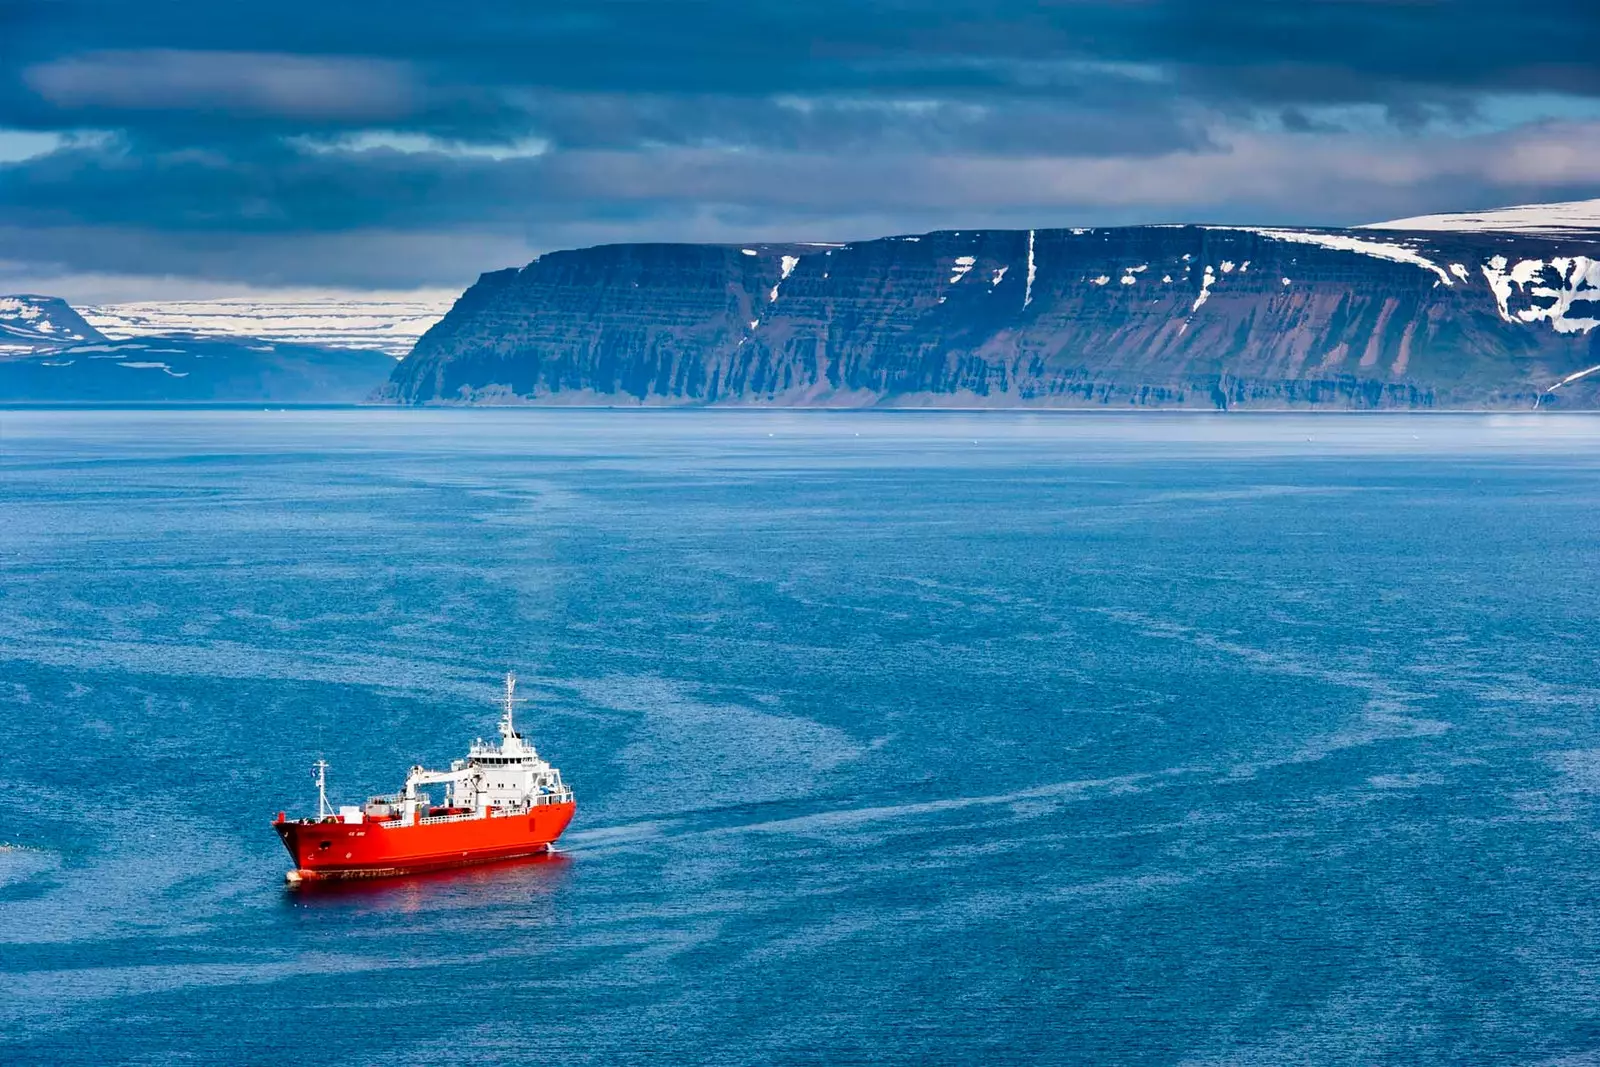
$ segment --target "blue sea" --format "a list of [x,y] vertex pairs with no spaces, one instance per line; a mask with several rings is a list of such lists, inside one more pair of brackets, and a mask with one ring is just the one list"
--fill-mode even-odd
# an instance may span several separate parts
[[[1600,419],[1577,416],[1357,416],[166,409],[0,411],[0,1055],[3,1064],[519,1064],[1598,1064],[1600,1045]],[[556,858],[317,892],[287,890],[272,815],[315,808],[311,762],[326,757],[335,804],[396,788],[412,763],[445,764],[494,728],[500,674],[524,678],[523,729],[576,788],[579,812]]]

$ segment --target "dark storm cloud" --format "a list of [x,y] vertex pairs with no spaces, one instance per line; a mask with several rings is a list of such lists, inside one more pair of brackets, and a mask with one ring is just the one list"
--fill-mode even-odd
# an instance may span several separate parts
[[462,256],[440,254],[453,233],[491,254],[596,239],[798,234],[815,237],[989,222],[1098,222],[1181,217],[1340,221],[1532,194],[1589,192],[1600,170],[1590,149],[1600,94],[1600,6],[1380,0],[1106,0],[1102,2],[696,3],[370,3],[0,2],[0,130],[89,131],[54,152],[0,165],[0,255],[66,270],[149,270],[274,280],[292,266],[293,239],[347,236],[337,274],[359,280],[364,259],[374,280],[456,281]]
[[[919,3],[595,2],[562,7],[490,0],[469,5],[282,2],[222,5],[173,0],[155,6],[68,1],[13,9],[10,43],[0,56],[14,70],[36,69],[47,79],[66,62],[100,83],[131,79],[130,94],[184,96],[204,106],[219,87],[272,87],[296,56],[312,68],[311,77],[367,76],[360,62],[401,64],[431,86],[656,95],[888,94],[1053,95],[1079,87],[1079,64],[1126,65],[1168,72],[1187,92],[1274,104],[1449,99],[1486,91],[1600,93],[1600,14],[1590,5],[1511,5],[1487,0],[1245,0],[1117,0],[1050,4],[935,0]],[[160,55],[171,76],[137,68],[140,53]]]

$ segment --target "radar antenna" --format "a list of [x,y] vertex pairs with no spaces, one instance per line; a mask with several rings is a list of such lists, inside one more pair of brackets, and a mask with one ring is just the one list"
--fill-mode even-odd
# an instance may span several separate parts
[[515,695],[516,677],[514,673],[508,671],[505,676],[502,703],[503,714],[500,726],[502,739],[521,738],[514,728],[514,708],[517,703],[525,702],[527,698],[520,698]]

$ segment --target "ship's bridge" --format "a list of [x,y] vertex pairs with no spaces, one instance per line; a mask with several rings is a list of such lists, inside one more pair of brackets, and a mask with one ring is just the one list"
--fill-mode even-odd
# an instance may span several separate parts
[[497,741],[475,740],[470,747],[466,760],[452,762],[452,772],[475,771],[452,782],[450,806],[477,809],[523,809],[545,801],[541,798],[569,792],[561,780],[559,772],[539,756],[535,748],[516,729],[514,718],[515,706],[520,700],[515,693],[516,677],[507,673]]
[[414,812],[426,811],[431,803],[427,795],[418,793],[418,787],[429,784],[447,785],[445,808],[454,817],[458,812],[460,817],[516,814],[546,804],[570,801],[572,792],[561,779],[560,771],[541,758],[534,747],[517,731],[514,720],[516,676],[506,674],[498,741],[478,739],[471,744],[466,758],[452,761],[450,771],[431,771],[419,766],[411,768],[403,793],[395,798],[383,797],[370,800],[368,815],[394,813],[409,821]]

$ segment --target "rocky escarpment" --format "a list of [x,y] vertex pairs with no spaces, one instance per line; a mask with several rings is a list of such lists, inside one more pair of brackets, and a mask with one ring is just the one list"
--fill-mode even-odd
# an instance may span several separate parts
[[941,232],[836,245],[617,245],[548,254],[526,267],[484,275],[396,368],[382,397],[404,403],[764,404],[817,406],[1506,408],[1545,405],[1600,407],[1600,342],[1600,234],[1585,232],[1342,231],[1173,226],[1100,229]]

